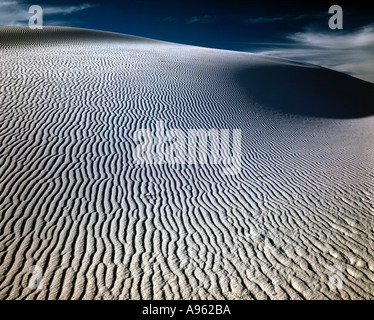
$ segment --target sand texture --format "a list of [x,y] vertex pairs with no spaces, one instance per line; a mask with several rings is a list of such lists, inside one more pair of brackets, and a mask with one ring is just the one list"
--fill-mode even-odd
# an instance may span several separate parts
[[[24,27],[1,27],[0,35],[0,299],[374,299],[374,94],[374,84],[320,67],[244,53],[188,46],[110,33],[80,29],[47,27],[34,31]],[[144,128],[156,133],[155,124],[162,121],[167,129],[177,129],[186,132],[191,129],[241,129],[241,171],[230,176],[224,173],[225,164],[137,164],[132,154],[137,145],[133,137],[136,130]],[[41,288],[30,289],[30,266],[40,266],[43,273]]]

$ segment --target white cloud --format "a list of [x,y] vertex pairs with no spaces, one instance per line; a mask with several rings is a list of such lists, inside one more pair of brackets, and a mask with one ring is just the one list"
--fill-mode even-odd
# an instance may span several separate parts
[[70,6],[50,7],[45,7],[47,8],[43,9],[43,13],[47,15],[50,14],[61,14],[65,15],[70,14],[74,12],[80,11],[88,9],[95,7],[95,5],[93,5],[85,3],[78,6]]
[[[15,0],[11,1],[5,1],[0,3],[0,26],[13,26],[28,25],[29,18],[33,15],[28,13],[30,5],[25,3],[20,0]],[[75,12],[84,10],[89,9],[95,7],[94,5],[86,4],[80,4],[82,5],[70,6],[50,6],[44,5],[42,6],[43,12],[43,16],[45,17],[49,15],[67,15]]]
[[374,65],[373,61],[374,53],[374,25],[368,25],[352,33],[347,33],[335,35],[331,32],[329,34],[311,31],[295,33],[287,36],[287,39],[292,41],[289,45],[285,44],[275,49],[263,49],[255,53],[306,62],[326,67],[331,69],[349,74],[367,81],[374,82]]
[[327,34],[311,32],[297,33],[286,37],[296,42],[304,44],[322,48],[345,49],[356,48],[361,47],[370,46],[374,45],[374,27],[370,25],[350,34],[339,34],[335,35],[331,33]]

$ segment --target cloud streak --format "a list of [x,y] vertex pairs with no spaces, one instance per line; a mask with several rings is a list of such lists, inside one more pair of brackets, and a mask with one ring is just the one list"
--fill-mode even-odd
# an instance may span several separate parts
[[306,62],[326,67],[338,71],[346,73],[367,81],[374,82],[374,65],[373,61],[374,49],[374,25],[369,25],[349,34],[342,34],[336,35],[311,31],[303,32],[287,35],[286,38],[290,42],[267,49],[260,49],[255,53]]
[[76,12],[84,10],[89,9],[96,7],[97,6],[85,3],[78,6],[69,6],[51,7],[47,7],[44,9],[43,7],[43,13],[47,15],[55,15],[59,14],[66,15]]
[[311,14],[293,15],[288,15],[272,17],[261,17],[249,18],[244,21],[245,24],[253,24],[270,23],[289,20],[296,21],[296,20],[315,19],[321,18],[321,17],[326,15],[326,13],[315,13]]
[[169,23],[174,21],[175,19],[171,16],[167,16],[169,17],[166,17],[160,20],[163,22],[168,23]]
[[[28,13],[30,5],[19,0],[14,0],[12,1],[6,1],[0,3],[0,26],[21,26],[28,25],[29,18],[33,15]],[[64,16],[80,11],[81,11],[96,7],[93,5],[85,3],[80,5],[70,6],[52,6],[44,5],[42,6],[44,18],[50,16],[56,15],[60,15]],[[51,24],[54,25],[53,21]]]
[[187,24],[209,24],[214,22],[214,20],[212,16],[208,15],[203,15],[205,16],[195,16],[189,19],[186,23]]
[[287,19],[287,17],[260,17],[256,18],[250,18],[245,20],[245,23],[250,24],[266,23],[273,22],[282,21]]

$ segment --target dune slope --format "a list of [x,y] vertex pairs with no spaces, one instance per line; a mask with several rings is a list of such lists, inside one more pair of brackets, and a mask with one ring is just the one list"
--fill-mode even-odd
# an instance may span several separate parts
[[[315,66],[249,54],[181,45],[104,32],[67,28],[45,28],[39,32],[20,27],[5,27],[0,30],[0,299],[370,299],[374,299],[374,116],[374,85],[345,75]],[[134,162],[134,132],[144,127],[155,133],[156,121],[162,121],[167,129],[178,129],[186,132],[191,129],[241,129],[241,149],[242,169],[237,175],[224,175],[224,164],[167,164],[141,165]],[[37,265],[42,273],[40,289],[30,289],[30,267]]]

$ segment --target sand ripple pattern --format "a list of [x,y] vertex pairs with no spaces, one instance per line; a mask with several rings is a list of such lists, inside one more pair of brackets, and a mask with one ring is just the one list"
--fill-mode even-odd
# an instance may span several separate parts
[[[42,31],[3,27],[0,31],[0,299],[374,299],[374,117],[340,120],[295,116],[273,112],[250,100],[234,76],[238,70],[270,63],[267,59],[255,55],[187,46],[94,31],[65,28],[46,28]],[[136,145],[132,137],[138,128],[153,128],[161,119],[169,129],[242,129],[243,169],[237,176],[224,176],[220,165],[136,165],[131,154]],[[29,267],[39,265],[43,271],[43,285],[41,291],[28,288]],[[330,285],[332,265],[342,269],[342,288],[333,289]]]

